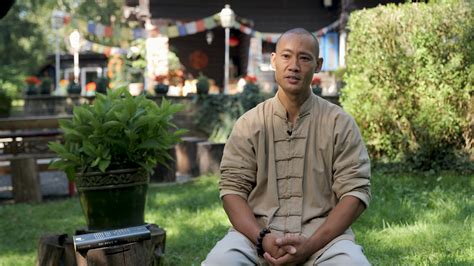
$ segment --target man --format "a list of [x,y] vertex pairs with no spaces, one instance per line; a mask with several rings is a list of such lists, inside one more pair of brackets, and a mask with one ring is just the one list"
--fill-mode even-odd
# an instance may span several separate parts
[[233,227],[208,255],[202,265],[254,265],[267,263],[277,265],[289,264],[326,265],[366,265],[370,264],[362,253],[362,248],[354,243],[354,235],[349,227],[370,203],[370,162],[358,128],[352,118],[340,108],[312,94],[310,87],[313,75],[321,69],[323,59],[319,58],[319,45],[313,35],[304,29],[297,28],[285,32],[278,41],[271,59],[279,89],[275,97],[262,103],[239,118],[225,147],[221,165],[220,195],[226,212]]

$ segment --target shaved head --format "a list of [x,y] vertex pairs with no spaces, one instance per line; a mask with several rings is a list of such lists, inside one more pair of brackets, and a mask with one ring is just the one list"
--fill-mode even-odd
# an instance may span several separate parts
[[316,37],[311,33],[305,29],[303,28],[293,28],[295,29],[291,29],[283,33],[278,39],[276,45],[276,50],[278,50],[278,47],[281,39],[288,37],[290,35],[305,35],[311,37],[314,41],[314,54],[317,59],[319,56],[319,43]]

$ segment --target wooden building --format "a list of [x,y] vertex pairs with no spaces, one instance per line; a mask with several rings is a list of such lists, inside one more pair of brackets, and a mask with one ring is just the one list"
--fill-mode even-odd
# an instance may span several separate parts
[[[326,65],[325,70],[335,70],[340,64],[344,64],[343,53],[339,56],[339,48],[344,49],[345,39],[340,40],[339,31],[345,31],[345,25],[349,13],[355,9],[375,7],[376,5],[402,1],[395,1],[329,0],[238,0],[125,0],[126,6],[132,7],[135,12],[135,18],[143,21],[148,20],[155,24],[171,23],[183,24],[201,19],[219,13],[225,5],[229,3],[236,16],[238,22],[260,32],[279,34],[291,28],[302,27],[314,33],[324,28],[322,37],[329,32],[335,33],[329,38],[321,40],[323,57],[330,66]],[[169,46],[178,56],[188,72],[195,76],[202,73],[214,79],[218,85],[222,87],[224,76],[224,58],[225,40],[224,29],[219,26],[210,30],[197,33],[169,39]],[[231,68],[231,80],[247,74],[251,36],[238,29],[231,29],[231,37],[234,41],[230,48]],[[264,66],[269,64],[270,53],[274,50],[274,42],[269,42],[262,38],[260,64],[264,73],[268,69]],[[206,62],[197,66],[193,62],[197,54]]]

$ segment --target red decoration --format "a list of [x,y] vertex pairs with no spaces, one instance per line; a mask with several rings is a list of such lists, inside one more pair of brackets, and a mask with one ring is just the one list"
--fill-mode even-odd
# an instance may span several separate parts
[[192,68],[198,70],[200,70],[208,66],[209,60],[207,54],[200,50],[194,50],[189,56],[189,63]]
[[97,86],[95,82],[90,82],[88,83],[87,83],[85,87],[86,87],[86,91],[96,91],[96,86]]
[[71,17],[66,15],[66,16],[63,17],[63,22],[66,26],[67,25],[70,23],[71,19]]
[[244,78],[244,80],[248,83],[252,84],[256,84],[257,80],[257,77],[254,75],[246,75]]
[[229,46],[231,47],[235,47],[239,45],[240,41],[237,37],[233,36],[232,35],[229,39]]
[[30,76],[26,78],[25,81],[28,85],[37,85],[41,83],[40,79],[35,76]]
[[313,78],[311,84],[312,86],[316,86],[321,84],[321,78],[317,76],[313,76]]

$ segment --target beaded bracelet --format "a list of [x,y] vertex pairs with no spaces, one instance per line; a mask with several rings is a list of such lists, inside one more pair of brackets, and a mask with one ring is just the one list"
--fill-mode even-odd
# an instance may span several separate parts
[[257,252],[258,256],[263,257],[263,255],[265,252],[263,248],[263,239],[266,234],[271,233],[270,229],[266,228],[263,228],[260,232],[258,237],[257,240],[256,249],[257,247]]

